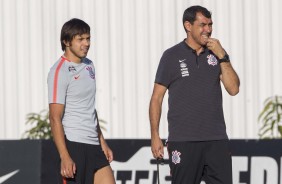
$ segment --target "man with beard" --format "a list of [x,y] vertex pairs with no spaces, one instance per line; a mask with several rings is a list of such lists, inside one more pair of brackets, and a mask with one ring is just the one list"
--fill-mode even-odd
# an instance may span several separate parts
[[183,25],[188,37],[178,44],[166,50],[161,58],[156,75],[153,93],[151,98],[149,111],[151,128],[151,145],[152,153],[155,158],[162,158],[164,154],[162,142],[159,135],[159,124],[161,113],[163,98],[167,90],[169,91],[169,97],[168,102],[169,108],[167,117],[169,134],[167,146],[169,155],[170,166],[173,184],[199,184],[203,178],[207,184],[232,184],[232,168],[231,157],[222,106],[222,94],[220,82],[222,82],[227,92],[234,97],[239,91],[239,79],[230,62],[229,56],[217,39],[211,37],[212,31],[212,23],[211,14],[206,8],[199,6],[191,6],[185,10],[183,17]]

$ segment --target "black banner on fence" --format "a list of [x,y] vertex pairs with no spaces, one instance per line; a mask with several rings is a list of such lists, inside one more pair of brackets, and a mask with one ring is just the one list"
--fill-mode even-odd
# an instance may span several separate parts
[[[0,141],[0,184],[56,184],[59,176],[58,169],[59,158],[53,142],[49,140],[28,140],[6,141]],[[233,167],[233,184],[282,184],[282,170],[281,166],[282,158],[282,140],[231,140],[232,157]],[[116,139],[107,141],[113,151],[115,160],[111,164],[113,169],[117,184],[155,184],[157,180],[157,168],[156,161],[152,157],[150,145],[150,140],[134,140]],[[168,161],[168,156],[165,150],[165,164],[160,166],[160,184],[166,184],[170,183],[170,179]]]

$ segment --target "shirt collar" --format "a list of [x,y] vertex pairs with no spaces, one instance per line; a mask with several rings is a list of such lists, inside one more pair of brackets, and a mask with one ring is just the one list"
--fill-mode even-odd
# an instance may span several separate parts
[[[182,43],[186,49],[190,50],[191,51],[194,53],[197,53],[195,52],[197,51],[192,48],[185,42],[186,38],[182,41]],[[204,46],[203,48],[204,48],[202,52],[200,53],[203,53],[207,51],[208,50],[207,47]]]

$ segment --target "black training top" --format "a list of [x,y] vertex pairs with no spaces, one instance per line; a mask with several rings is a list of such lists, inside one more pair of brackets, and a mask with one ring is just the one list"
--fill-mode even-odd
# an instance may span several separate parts
[[169,99],[168,100],[169,109],[168,114],[169,134],[168,141],[203,141],[227,139],[226,129],[223,112],[222,103],[222,94],[220,82],[220,77],[221,72],[219,64],[216,57],[211,51],[206,48],[198,57],[196,51],[187,45],[185,41],[183,41],[164,52],[159,64],[156,76],[155,82],[168,88]]

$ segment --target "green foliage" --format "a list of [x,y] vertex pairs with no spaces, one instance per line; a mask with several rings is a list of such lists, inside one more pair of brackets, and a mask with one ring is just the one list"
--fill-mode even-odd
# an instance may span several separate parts
[[282,96],[274,96],[267,98],[264,103],[264,107],[260,114],[259,113],[258,122],[262,125],[259,131],[259,137],[262,138],[282,138],[282,119],[281,121],[282,113]]
[[29,124],[33,126],[33,127],[25,132],[24,137],[26,137],[29,139],[50,139],[52,138],[50,122],[49,121],[49,113],[47,110],[43,110],[39,113],[31,113],[27,114],[26,120],[26,124]]
[[[25,130],[24,136],[25,138],[32,139],[52,139],[51,126],[50,127],[49,115],[49,111],[47,110],[42,110],[41,112],[37,113],[31,113],[27,114],[26,120],[26,124],[32,125],[32,128],[26,131]],[[105,120],[99,119],[99,123],[101,130],[107,131],[106,130],[105,126],[106,122]]]
[[105,125],[107,122],[105,120],[101,119],[99,119],[99,125],[101,130],[106,131],[106,129]]

